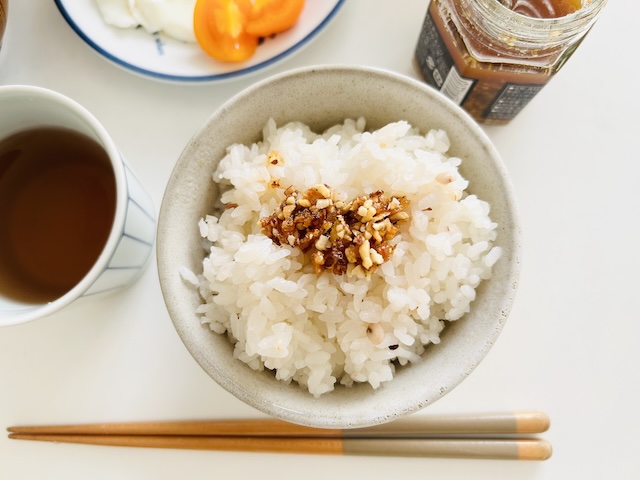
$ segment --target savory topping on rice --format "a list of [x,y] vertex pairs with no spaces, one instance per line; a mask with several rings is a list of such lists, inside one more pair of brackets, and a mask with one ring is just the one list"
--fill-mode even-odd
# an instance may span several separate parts
[[[398,223],[409,218],[407,211],[410,202],[403,196],[387,198],[381,190],[365,195],[361,195],[350,201],[339,200],[331,187],[325,184],[318,184],[301,193],[292,186],[284,191],[284,199],[270,216],[260,218],[260,225],[264,234],[273,240],[276,245],[287,245],[300,248],[303,252],[310,255],[316,274],[321,274],[325,269],[337,275],[345,274],[359,278],[363,278],[371,274],[375,268],[391,258],[394,247],[389,243],[398,233]],[[267,158],[278,159],[275,164],[282,160],[281,155],[271,151]]]
[[300,384],[315,396],[356,383],[368,383],[373,389],[393,379],[397,369],[418,361],[428,345],[440,343],[440,333],[448,322],[461,320],[471,310],[477,287],[492,275],[492,267],[502,253],[496,244],[497,226],[489,217],[490,205],[466,190],[468,183],[458,169],[463,160],[447,154],[450,140],[442,129],[420,132],[405,121],[394,122],[374,131],[366,131],[364,119],[347,120],[319,134],[298,121],[278,127],[272,120],[264,128],[262,140],[250,145],[231,144],[212,177],[220,193],[219,204],[198,223],[206,248],[202,272],[182,274],[198,288],[203,301],[196,312],[214,333],[227,335],[234,346],[234,356],[256,370],[271,370],[276,379]]

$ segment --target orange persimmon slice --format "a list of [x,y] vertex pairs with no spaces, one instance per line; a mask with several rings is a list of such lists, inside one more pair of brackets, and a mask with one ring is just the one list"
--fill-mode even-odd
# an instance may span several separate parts
[[258,44],[258,37],[245,31],[245,25],[252,10],[252,0],[196,0],[194,12],[194,31],[197,42],[206,54],[217,60],[225,62],[241,62],[248,59],[254,54]]
[[249,34],[258,37],[267,37],[287,30],[293,26],[297,21],[301,13],[304,6],[305,0],[253,0],[253,7],[249,18],[245,25],[245,31]]

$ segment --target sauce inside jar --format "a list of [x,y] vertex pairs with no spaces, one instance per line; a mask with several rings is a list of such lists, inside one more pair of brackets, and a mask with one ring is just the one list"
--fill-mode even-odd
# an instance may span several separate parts
[[552,1],[546,0],[501,0],[501,3],[511,10],[522,15],[535,18],[557,18],[565,16],[575,12],[582,7],[582,0],[556,0]]

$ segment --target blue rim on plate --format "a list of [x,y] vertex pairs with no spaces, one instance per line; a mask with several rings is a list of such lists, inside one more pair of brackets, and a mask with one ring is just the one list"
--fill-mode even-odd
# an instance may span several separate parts
[[[101,45],[80,25],[78,21],[65,5],[65,0],[53,0],[65,20],[79,37],[83,40],[95,51],[109,61],[126,70],[154,79],[175,82],[193,82],[200,83],[224,80],[250,74],[273,65],[296,52],[306,45],[322,31],[336,15],[346,0],[335,0],[335,4],[322,20],[294,44],[258,63],[246,66],[233,70],[220,73],[196,75],[185,75],[164,73],[146,68],[126,60],[111,52]],[[104,24],[106,28],[115,29],[117,28]],[[194,49],[200,48],[194,44]],[[151,38],[153,34],[148,34]],[[212,63],[216,61],[211,59]]]

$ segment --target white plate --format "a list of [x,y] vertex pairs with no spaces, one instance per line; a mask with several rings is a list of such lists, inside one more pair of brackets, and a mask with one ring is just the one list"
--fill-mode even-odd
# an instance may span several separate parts
[[150,34],[143,29],[122,29],[108,25],[103,20],[93,0],[54,0],[63,16],[76,33],[97,52],[108,60],[129,71],[160,80],[180,82],[211,82],[245,75],[272,65],[295,52],[315,37],[329,22],[336,14],[346,0],[307,0],[298,22],[293,28],[272,38],[265,39],[252,58],[245,62],[235,64],[219,62],[207,56],[196,44],[180,42],[161,34]]

